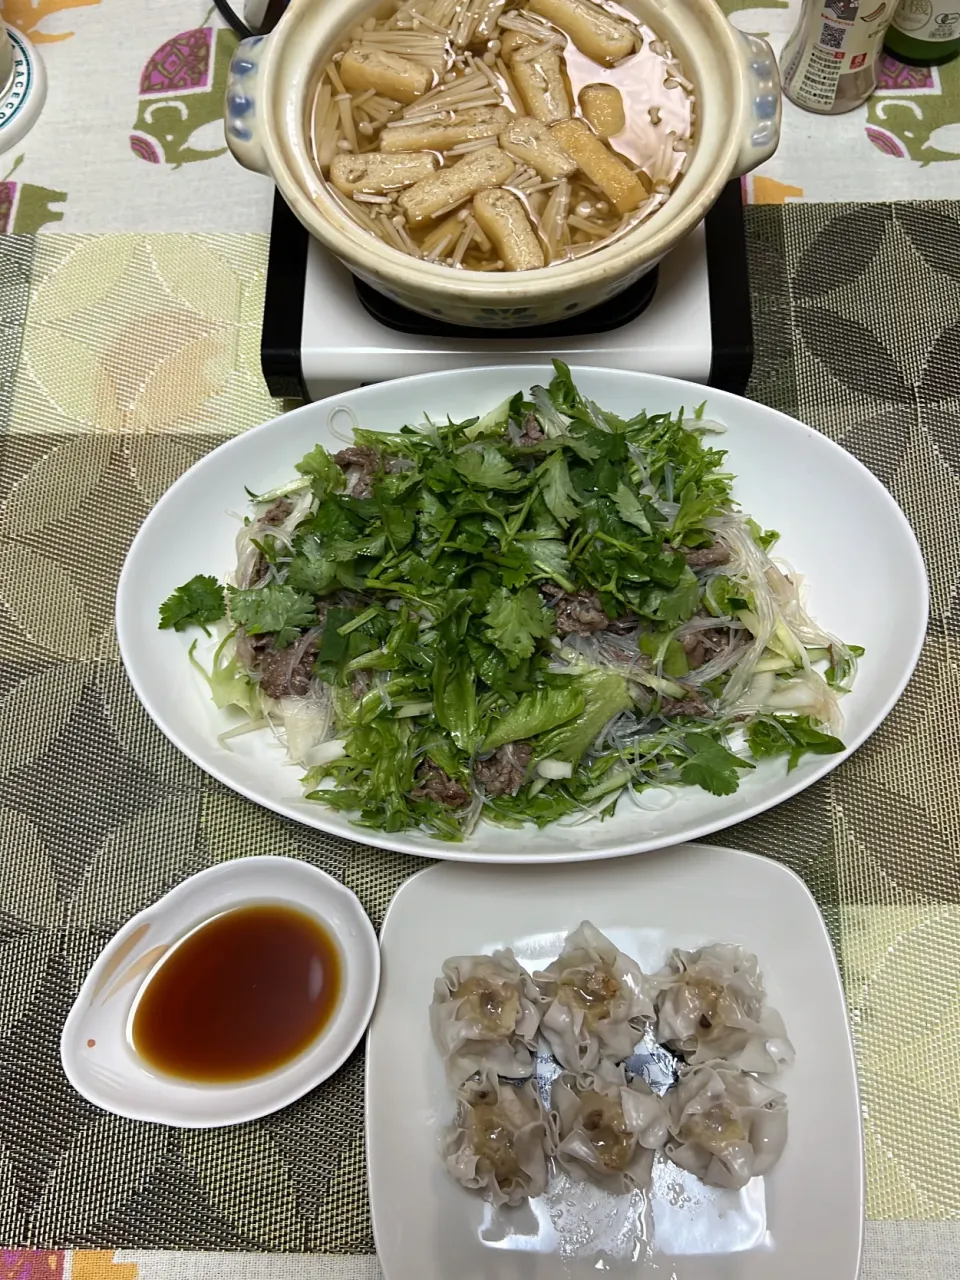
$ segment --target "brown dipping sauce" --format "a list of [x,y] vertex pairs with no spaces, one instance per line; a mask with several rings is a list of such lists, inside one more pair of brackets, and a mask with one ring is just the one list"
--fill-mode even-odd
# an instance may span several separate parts
[[135,1009],[131,1032],[134,1049],[148,1065],[166,1074],[202,1083],[240,1082],[268,1073],[293,1060],[314,1041],[330,1020],[338,1004],[342,982],[342,963],[336,943],[319,921],[300,911],[277,903],[234,908],[200,926],[170,953],[149,980]]

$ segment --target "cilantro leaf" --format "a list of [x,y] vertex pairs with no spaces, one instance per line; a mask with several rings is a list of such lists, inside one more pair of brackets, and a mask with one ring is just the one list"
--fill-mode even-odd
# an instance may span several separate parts
[[750,770],[755,767],[752,763],[736,755],[705,733],[693,732],[684,735],[684,743],[691,756],[681,767],[681,779],[685,784],[699,786],[714,795],[725,795],[734,793],[740,785],[736,770]]
[[524,486],[525,480],[510,464],[508,460],[492,445],[485,445],[480,447],[469,446],[460,451],[453,459],[453,465],[457,472],[470,484],[478,487],[510,491]]
[[555,451],[537,468],[536,473],[543,498],[552,515],[561,522],[569,522],[578,516],[578,495],[572,483],[567,463],[561,451]]
[[489,600],[485,613],[487,622],[486,637],[509,658],[511,667],[534,652],[536,639],[548,637],[554,633],[554,621],[544,606],[538,591],[530,586],[514,594],[503,587],[495,591]]
[[530,574],[543,574],[561,582],[568,589],[573,589],[572,579],[573,571],[568,560],[566,543],[558,539],[550,538],[524,538],[516,543],[513,550]]
[[208,625],[222,619],[226,612],[226,607],[223,588],[214,576],[207,575],[197,575],[189,581],[176,589],[159,608],[159,628],[182,631],[191,626],[200,626],[209,636]]
[[338,582],[338,566],[334,562],[323,555],[321,544],[312,536],[304,540],[301,553],[293,557],[288,566],[287,583],[296,590],[320,596],[327,594]]
[[811,717],[765,716],[750,723],[746,732],[748,744],[753,755],[758,759],[785,754],[789,755],[788,772],[795,768],[804,754],[833,754],[845,750],[845,744],[836,737],[817,729]]
[[648,535],[652,535],[652,528],[643,505],[638,497],[629,489],[627,485],[621,482],[612,496],[622,520],[632,525]]
[[229,588],[230,613],[233,619],[242,626],[249,635],[273,634],[275,647],[287,648],[297,636],[299,630],[316,623],[317,617],[314,599],[308,594],[297,591],[289,586],[270,585],[265,587],[252,589]]
[[644,594],[638,605],[639,612],[653,620],[673,626],[677,626],[693,617],[699,607],[700,589],[696,576],[688,566],[684,566],[677,585],[671,589],[653,585]]
[[310,478],[312,490],[317,497],[322,500],[330,493],[342,491],[345,481],[344,473],[327,451],[318,444],[296,464],[296,470],[301,474]]
[[413,537],[415,529],[415,513],[409,506],[399,505],[395,503],[384,503],[381,507],[381,516],[386,535],[394,549],[398,551],[407,545]]

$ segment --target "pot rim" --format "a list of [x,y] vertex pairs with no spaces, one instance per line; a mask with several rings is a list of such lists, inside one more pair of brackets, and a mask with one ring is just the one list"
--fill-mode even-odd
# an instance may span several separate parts
[[[736,169],[742,130],[738,126],[744,115],[745,86],[740,71],[743,55],[737,43],[742,37],[712,0],[673,0],[671,7],[685,7],[705,25],[729,66],[733,98],[730,127],[694,197],[681,212],[669,217],[669,199],[655,214],[612,243],[581,259],[518,273],[457,272],[445,266],[410,257],[358,228],[325,191],[325,180],[318,178],[318,196],[307,193],[286,153],[294,145],[287,136],[301,113],[300,102],[309,85],[296,83],[293,94],[274,95],[274,80],[290,45],[300,32],[299,18],[315,6],[315,0],[293,0],[274,32],[267,38],[261,65],[260,140],[269,170],[289,206],[308,231],[351,268],[376,275],[398,287],[469,300],[477,304],[508,305],[521,294],[526,300],[555,298],[588,279],[595,283],[652,266],[705,217]],[[352,20],[342,16],[343,5],[335,1],[324,7],[320,39],[312,40],[315,48],[338,36]],[[282,101],[287,120],[278,119],[273,106]],[[700,84],[700,103],[708,95]],[[311,54],[311,69],[318,59]]]

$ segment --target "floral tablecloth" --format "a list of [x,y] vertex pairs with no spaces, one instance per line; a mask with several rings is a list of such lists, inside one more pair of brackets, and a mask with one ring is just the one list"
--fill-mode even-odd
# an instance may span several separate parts
[[[285,851],[314,859],[354,886],[376,920],[412,863],[314,836],[248,806],[196,772],[145,723],[119,667],[112,625],[112,594],[126,545],[149,506],[194,459],[224,438],[280,411],[259,378],[258,345],[272,188],[226,155],[219,112],[233,37],[201,0],[3,0],[2,15],[34,40],[46,63],[51,87],[40,125],[0,161],[0,1247],[0,1280],[375,1280],[363,1182],[360,1058],[341,1074],[336,1093],[268,1124],[196,1139],[114,1122],[79,1103],[56,1073],[56,1032],[85,967],[121,921],[178,878],[233,852]],[[863,1086],[868,1177],[866,1280],[960,1277],[960,917],[956,862],[960,783],[952,735],[960,710],[955,647],[960,550],[960,63],[921,72],[885,60],[878,94],[861,110],[836,119],[809,116],[786,104],[783,143],[774,159],[744,182],[758,352],[751,394],[801,415],[860,455],[896,494],[916,527],[931,570],[934,618],[919,676],[886,728],[829,782],[723,839],[782,858],[806,876],[824,909],[843,963]],[[797,0],[726,4],[734,22],[781,45],[796,16]]]

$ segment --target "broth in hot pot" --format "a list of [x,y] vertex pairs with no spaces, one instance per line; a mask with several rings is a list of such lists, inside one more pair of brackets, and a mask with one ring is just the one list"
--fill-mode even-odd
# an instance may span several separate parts
[[668,44],[619,5],[591,0],[528,0],[523,6],[497,0],[402,0],[351,29],[320,73],[312,104],[311,127],[315,162],[332,195],[360,227],[401,252],[454,268],[487,271],[536,269],[594,252],[647,218],[667,200],[685,170],[695,133],[694,89]]

